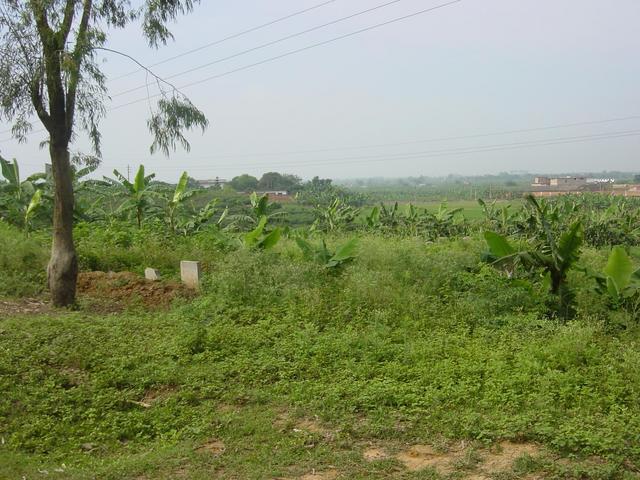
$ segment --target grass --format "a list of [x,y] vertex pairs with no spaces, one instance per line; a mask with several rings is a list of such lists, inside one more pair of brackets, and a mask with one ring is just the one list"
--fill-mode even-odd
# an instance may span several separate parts
[[48,260],[47,250],[43,238],[25,238],[22,233],[6,224],[0,220],[0,274],[0,297],[9,297],[32,296],[42,292],[44,286],[46,265]]
[[[104,315],[85,310],[0,319],[0,478],[39,478],[46,469],[48,478],[80,479],[267,478],[302,478],[311,472],[336,472],[344,478],[437,478],[436,469],[408,470],[394,454],[416,444],[449,446],[463,440],[474,444],[448,476],[459,479],[480,467],[483,449],[504,440],[541,445],[546,453],[537,458],[521,457],[508,471],[495,473],[502,478],[519,478],[536,471],[557,478],[631,478],[640,463],[640,331],[633,319],[614,319],[580,272],[571,279],[578,289],[579,317],[565,325],[544,316],[545,292],[526,281],[512,281],[480,263],[481,241],[442,241],[427,245],[415,239],[362,238],[357,261],[338,276],[303,261],[293,242],[285,242],[270,254],[241,251],[222,254],[207,246],[207,236],[160,246],[145,250],[141,239],[131,238],[114,253],[124,257],[121,265],[137,271],[149,262],[165,262],[167,269],[186,252],[205,261],[206,277],[201,294],[195,300],[178,302],[169,311],[149,313],[135,307],[121,315]],[[99,266],[113,259],[103,236],[79,235],[82,255],[93,254]],[[391,456],[375,463],[363,459],[363,452],[372,444],[384,448]],[[603,253],[588,249],[584,261],[601,265]]]
[[[398,202],[403,212],[406,212],[409,203],[420,209],[424,209],[435,214],[443,203],[450,210],[461,208],[463,216],[468,220],[473,221],[483,219],[485,216],[483,208],[474,200],[457,200],[446,202],[437,201],[429,202]],[[522,205],[522,201],[520,198],[511,200],[497,200],[495,204],[499,207],[511,205],[514,211]],[[373,207],[364,207],[362,217],[368,215]],[[393,202],[385,202],[386,205],[393,206]],[[491,203],[488,199],[486,203]]]

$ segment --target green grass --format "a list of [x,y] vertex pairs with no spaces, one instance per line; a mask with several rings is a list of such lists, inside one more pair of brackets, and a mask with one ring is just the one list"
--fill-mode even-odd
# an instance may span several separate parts
[[46,242],[42,235],[38,238],[25,238],[21,232],[0,220],[0,297],[32,296],[41,293],[44,287],[46,266],[48,259],[48,252],[45,246]]
[[[433,213],[437,212],[442,204],[446,205],[447,209],[451,210],[461,208],[463,216],[468,220],[479,220],[485,217],[483,209],[475,200],[455,200],[457,201],[443,202],[437,201],[429,202],[398,202],[403,212],[407,210],[409,203],[420,209],[425,209]],[[496,206],[501,207],[511,205],[513,212],[522,205],[522,199],[515,199],[513,200],[500,200],[496,201]],[[364,208],[362,217],[370,214],[372,206]],[[394,202],[385,202],[385,205],[392,206]]]
[[[207,236],[172,243],[157,252],[144,251],[136,239],[121,250],[131,252],[125,265],[135,269],[164,255],[166,266],[187,252],[204,258],[207,273],[201,295],[191,302],[180,302],[167,312],[146,313],[137,309],[117,315],[58,311],[45,316],[4,318],[0,327],[0,478],[40,478],[44,469],[52,479],[226,478],[230,479],[297,478],[309,472],[336,469],[345,478],[435,478],[432,470],[409,472],[394,458],[370,464],[361,454],[372,443],[394,451],[413,444],[445,445],[458,440],[475,441],[479,448],[506,439],[540,443],[550,452],[547,459],[522,459],[505,478],[516,478],[540,469],[557,478],[629,478],[640,463],[640,331],[632,319],[612,315],[580,272],[570,278],[578,291],[578,319],[565,325],[544,316],[545,294],[538,285],[510,280],[480,262],[481,241],[442,241],[427,245],[417,239],[362,238],[358,259],[339,276],[303,261],[293,242],[285,242],[270,254],[241,251],[222,254],[206,247]],[[106,263],[109,254],[97,252],[87,236],[80,250]],[[472,450],[460,463],[457,479],[479,461]],[[588,249],[584,260],[596,266],[603,262],[603,253]],[[224,443],[224,452],[202,451],[200,447],[213,440]],[[558,455],[587,463],[554,464]],[[305,428],[302,419],[311,419],[322,428]]]

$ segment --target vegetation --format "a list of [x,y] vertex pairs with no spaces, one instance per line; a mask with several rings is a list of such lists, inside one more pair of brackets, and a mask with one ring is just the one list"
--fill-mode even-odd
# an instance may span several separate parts
[[[12,134],[20,140],[26,140],[26,134],[32,129],[31,118],[36,115],[48,134],[47,142],[52,166],[53,206],[52,252],[48,268],[48,281],[53,303],[58,306],[68,306],[74,303],[78,268],[73,236],[74,210],[74,177],[69,146],[80,130],[88,135],[95,153],[100,156],[100,134],[98,125],[105,112],[104,103],[107,91],[104,75],[96,58],[96,50],[118,53],[105,47],[109,29],[123,28],[132,21],[141,20],[143,35],[152,47],[163,45],[172,37],[167,25],[181,14],[191,11],[198,0],[172,1],[146,1],[137,7],[123,1],[63,0],[59,1],[33,0],[26,2],[2,0],[0,20],[0,77],[3,87],[0,91],[0,117],[13,123]],[[188,150],[189,144],[184,135],[185,131],[196,127],[205,129],[208,123],[204,114],[171,85],[172,92],[163,92],[147,124],[154,138],[150,152],[161,151],[167,154],[179,144]]]
[[[43,304],[51,208],[47,201],[51,180],[45,175],[32,179],[42,193],[42,206],[31,208],[28,233],[21,217],[10,214],[17,181],[5,181],[0,189],[0,385],[0,478],[39,477],[73,479],[96,478],[308,478],[313,472],[347,478],[460,478],[477,475],[516,479],[529,477],[631,479],[639,467],[640,329],[640,239],[633,227],[638,200],[591,196],[505,202],[414,204],[360,202],[337,196],[330,202],[272,202],[268,196],[197,188],[183,172],[175,185],[161,184],[141,166],[132,183],[116,173],[116,180],[94,181],[74,176],[80,206],[74,231],[81,277],[100,271],[127,273],[138,279],[146,267],[159,268],[163,281],[139,285],[129,277],[114,275],[111,284],[83,283],[75,311],[50,309]],[[167,308],[144,298],[152,287],[166,295],[177,288],[180,260],[200,260],[204,277],[198,294],[182,294]],[[406,459],[419,458],[420,444],[455,459],[450,467],[429,463],[413,470]],[[502,469],[485,472],[490,456],[518,444],[527,451]],[[300,184],[299,195],[329,191],[332,182]],[[586,234],[602,222],[624,226],[624,243],[618,231]],[[373,444],[381,458],[373,461],[366,455]]]

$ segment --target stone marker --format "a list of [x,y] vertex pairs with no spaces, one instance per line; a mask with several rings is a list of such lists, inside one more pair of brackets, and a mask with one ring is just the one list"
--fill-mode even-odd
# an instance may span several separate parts
[[158,270],[151,268],[146,268],[145,271],[145,278],[148,280],[152,281],[156,281],[160,280],[160,273]]
[[200,289],[200,262],[194,261],[181,261],[180,263],[181,277],[182,281],[187,287],[195,289]]

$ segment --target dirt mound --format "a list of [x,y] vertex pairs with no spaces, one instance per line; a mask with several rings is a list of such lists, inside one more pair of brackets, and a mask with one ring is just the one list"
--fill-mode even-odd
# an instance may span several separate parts
[[117,312],[135,304],[142,305],[149,309],[165,309],[169,307],[175,298],[182,297],[189,297],[194,294],[181,284],[167,281],[148,281],[143,277],[130,272],[95,272],[83,272],[79,274],[77,287],[80,297],[88,300],[93,306],[102,305],[105,310]]

